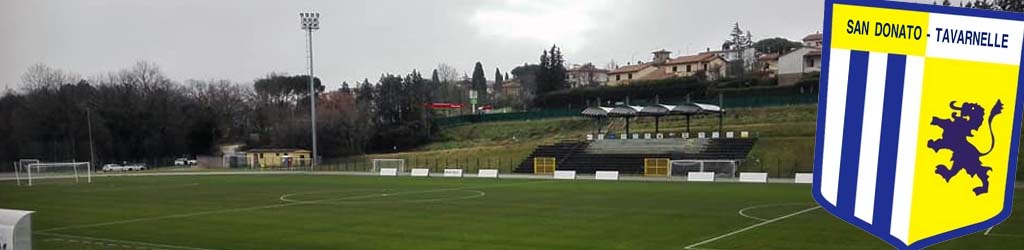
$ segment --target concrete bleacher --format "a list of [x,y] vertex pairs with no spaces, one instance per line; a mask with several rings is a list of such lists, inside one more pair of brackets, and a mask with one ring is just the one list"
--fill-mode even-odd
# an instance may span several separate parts
[[689,139],[673,138],[671,139],[656,139],[634,140],[604,140],[592,142],[586,150],[587,153],[596,154],[669,154],[681,152],[690,153],[698,153],[706,147],[708,139]]
[[591,174],[597,171],[618,171],[623,174],[643,174],[644,158],[668,158],[672,160],[744,160],[756,143],[756,138],[695,138],[691,139],[671,138],[669,139],[612,140],[578,141],[567,141],[549,145],[540,146],[528,157],[522,162],[515,172],[520,173],[533,173],[533,158],[538,157],[556,157],[556,170],[575,170],[579,173]]

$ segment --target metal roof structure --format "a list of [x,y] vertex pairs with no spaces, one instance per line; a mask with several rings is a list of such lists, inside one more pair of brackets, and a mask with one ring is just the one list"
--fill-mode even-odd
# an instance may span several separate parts
[[584,109],[581,113],[582,116],[596,117],[627,117],[650,116],[688,115],[712,114],[719,113],[723,113],[724,109],[716,105],[697,103],[689,103],[685,104],[674,105],[662,104],[657,104],[645,106],[638,106],[622,105],[614,107],[592,107]]

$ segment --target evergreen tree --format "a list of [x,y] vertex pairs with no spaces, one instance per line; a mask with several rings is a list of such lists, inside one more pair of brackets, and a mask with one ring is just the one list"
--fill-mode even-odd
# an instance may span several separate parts
[[540,65],[540,70],[537,74],[537,87],[536,92],[538,96],[550,92],[565,89],[567,84],[566,79],[567,71],[564,65],[564,59],[559,48],[555,45],[553,45],[550,50],[545,51],[542,53]]
[[486,98],[487,80],[485,77],[483,67],[481,63],[477,62],[475,65],[472,75],[471,82],[471,88],[477,92],[478,102],[481,103],[486,103],[488,99]]
[[495,75],[495,81],[493,87],[495,93],[499,93],[502,89],[502,86],[505,79],[504,78],[500,70],[500,68],[496,68]]

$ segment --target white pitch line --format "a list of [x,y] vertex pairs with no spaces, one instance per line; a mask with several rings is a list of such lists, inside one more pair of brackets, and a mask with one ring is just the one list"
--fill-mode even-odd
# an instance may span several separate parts
[[[458,191],[465,191],[473,194],[454,197],[446,197],[427,199],[406,199],[390,200],[346,201],[348,197],[332,199],[313,200],[309,201],[292,199],[288,197],[297,195],[321,193],[332,193],[331,191],[309,192],[302,192],[283,195],[278,199],[285,202],[296,203],[323,204],[332,205],[343,203],[356,203],[360,204],[371,203],[426,203],[448,201],[452,201],[465,200],[486,197],[486,193],[482,191],[466,189],[467,190],[455,190]],[[419,192],[408,192],[404,193],[380,193],[370,194],[371,197],[358,197],[361,198],[387,197],[390,196],[399,196],[407,194],[418,194]]]
[[810,204],[808,203],[777,203],[775,204],[771,204],[757,205],[744,208],[739,210],[738,213],[740,216],[760,221],[768,221],[769,219],[762,218],[746,214],[745,212],[752,209],[771,207],[788,206],[801,205]]
[[73,235],[55,233],[41,232],[35,232],[38,234],[53,237],[72,239],[83,241],[91,241],[100,242],[115,243],[128,246],[130,245],[147,247],[154,248],[176,249],[181,250],[215,250],[215,249],[191,247],[179,246],[155,243],[143,242],[139,241],[119,240]]
[[994,237],[1001,237],[1020,238],[1024,238],[1024,235],[1008,234],[996,233],[992,233],[990,232],[994,230],[995,226],[989,228],[985,231],[983,235],[985,236]]
[[703,241],[684,247],[684,249],[696,249],[696,247],[719,240],[730,236],[763,226],[772,223],[792,217],[814,210],[820,208],[820,206],[816,206],[810,208],[786,215],[770,220],[749,226],[745,228],[741,229],[728,233]]
[[476,187],[468,187],[450,188],[392,193],[380,193],[319,200],[276,204],[248,207],[218,210],[172,215],[140,218],[91,224],[78,225],[52,228],[36,231],[39,232],[46,232],[61,231],[71,229],[78,229],[123,224],[138,222],[159,220],[177,218],[185,218],[213,214],[249,211],[284,207],[307,204],[317,204],[329,201],[340,201],[352,199],[359,199],[393,195],[413,194],[450,191],[455,190],[487,188],[501,187],[540,183],[552,181],[535,181],[531,182],[527,182],[497,185],[492,185]]

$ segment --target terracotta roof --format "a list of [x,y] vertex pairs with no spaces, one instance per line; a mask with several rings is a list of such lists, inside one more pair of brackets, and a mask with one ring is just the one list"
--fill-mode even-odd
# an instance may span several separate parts
[[764,54],[759,57],[758,56],[758,60],[765,61],[777,60],[780,56],[780,54],[778,53],[767,53],[769,54]]
[[665,79],[675,77],[677,76],[673,73],[669,73],[667,72],[663,69],[659,69],[647,74],[640,78],[634,79],[639,81],[658,80]]
[[248,152],[309,152],[309,150],[302,149],[286,148],[267,148],[265,149],[249,149]]
[[712,60],[720,56],[713,53],[703,53],[701,54],[695,55],[683,56],[672,59],[665,63],[666,65],[679,64],[693,63],[698,62],[706,62]]
[[822,40],[823,37],[821,33],[816,33],[808,35],[804,38],[803,37],[803,41]]
[[633,65],[623,66],[618,68],[610,71],[609,74],[616,74],[627,73],[636,72],[641,70],[649,66],[650,66],[649,62],[644,64]]
[[573,72],[609,72],[609,70],[598,68],[594,66],[591,64],[584,64],[586,65],[579,66],[568,70],[568,71]]

